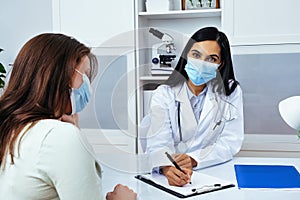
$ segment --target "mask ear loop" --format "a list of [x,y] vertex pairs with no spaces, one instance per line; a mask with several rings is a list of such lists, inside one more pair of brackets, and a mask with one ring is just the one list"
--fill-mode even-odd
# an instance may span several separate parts
[[82,74],[79,70],[75,69],[75,71],[79,73],[79,74],[83,76],[83,72]]
[[88,79],[91,84],[92,81],[91,77],[90,77],[87,75],[80,72],[79,70],[75,69],[75,71],[79,73],[83,78],[83,80],[85,75]]

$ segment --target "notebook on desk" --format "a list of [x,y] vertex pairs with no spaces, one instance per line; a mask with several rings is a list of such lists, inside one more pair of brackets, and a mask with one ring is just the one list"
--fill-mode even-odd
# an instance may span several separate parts
[[266,188],[273,189],[300,189],[300,174],[294,166],[282,165],[234,165],[238,187],[241,188],[263,188],[268,189]]
[[138,179],[157,188],[174,195],[180,198],[185,198],[193,196],[202,194],[216,191],[232,187],[236,186],[235,185],[228,181],[220,179],[216,177],[197,172],[193,172],[193,174],[191,178],[191,184],[187,184],[182,187],[172,186],[169,185],[166,177],[163,175],[156,173],[149,174],[145,175],[138,175],[134,177]]

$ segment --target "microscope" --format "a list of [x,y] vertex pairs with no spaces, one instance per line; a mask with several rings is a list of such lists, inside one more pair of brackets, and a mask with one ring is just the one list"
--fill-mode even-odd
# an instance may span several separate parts
[[173,41],[173,37],[166,33],[163,33],[153,28],[150,28],[149,32],[153,34],[156,37],[163,41],[162,42],[154,45],[152,47],[152,63],[151,74],[154,75],[171,74],[174,68],[174,64],[172,63],[175,59],[176,58],[175,51],[176,50]]

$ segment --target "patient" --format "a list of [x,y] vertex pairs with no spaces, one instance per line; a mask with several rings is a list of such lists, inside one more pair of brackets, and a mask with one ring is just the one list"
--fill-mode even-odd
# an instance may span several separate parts
[[[73,38],[60,34],[45,33],[37,36],[28,41],[21,49],[13,65],[13,69],[9,83],[4,93],[0,98],[0,199],[8,199],[12,200],[27,199],[33,200],[38,199],[54,199],[91,200],[104,198],[101,188],[101,169],[90,146],[78,128],[78,120],[77,113],[84,109],[91,97],[92,92],[90,83],[96,75],[97,63],[96,58],[91,54],[90,49]],[[136,199],[136,193],[119,183],[112,192],[107,193],[106,199],[111,200]]]

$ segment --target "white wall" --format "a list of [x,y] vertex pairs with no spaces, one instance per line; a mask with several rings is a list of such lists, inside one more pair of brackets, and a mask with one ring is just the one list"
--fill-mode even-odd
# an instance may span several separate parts
[[31,38],[36,35],[43,32],[52,32],[52,1],[50,0],[1,0],[0,5],[0,47],[6,50],[0,54],[0,59],[7,69],[9,63],[13,63],[14,60],[21,47]]

